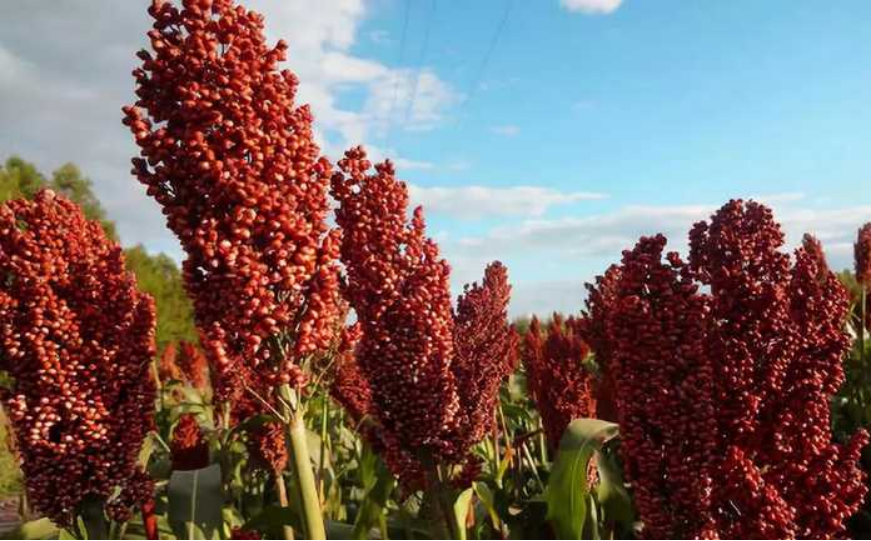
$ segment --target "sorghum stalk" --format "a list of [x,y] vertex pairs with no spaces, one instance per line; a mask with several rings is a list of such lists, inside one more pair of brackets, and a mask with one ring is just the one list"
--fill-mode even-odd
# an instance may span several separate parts
[[299,394],[288,385],[283,385],[278,388],[278,393],[284,404],[284,413],[289,420],[287,427],[287,432],[291,450],[290,462],[298,484],[300,500],[302,507],[302,516],[307,538],[317,540],[326,539],[326,535],[317,486],[309,453],[306,428],[304,421],[304,411],[299,401]]
[[[289,508],[289,502],[286,484],[282,470],[273,472],[275,487],[277,494],[280,507]],[[292,526],[287,525],[283,527],[284,535],[286,540],[292,540],[295,538],[293,528]]]

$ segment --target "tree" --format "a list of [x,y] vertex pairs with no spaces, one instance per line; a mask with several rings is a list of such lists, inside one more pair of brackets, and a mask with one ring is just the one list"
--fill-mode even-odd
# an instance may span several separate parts
[[[197,335],[193,321],[192,306],[184,291],[181,273],[173,260],[165,254],[149,255],[143,246],[136,246],[125,250],[127,268],[136,275],[140,289],[152,295],[156,302],[158,316],[157,341],[161,349],[168,343],[182,340],[197,343]],[[108,217],[93,189],[92,181],[73,163],[66,163],[54,171],[49,181],[34,164],[16,156],[11,156],[0,167],[0,203],[19,198],[33,199],[38,190],[47,187],[77,204],[88,219],[99,221],[108,238],[118,241],[115,225]]]
[[196,342],[197,335],[193,319],[191,303],[185,293],[181,273],[173,260],[165,254],[150,255],[143,246],[139,245],[125,249],[126,265],[136,276],[140,290],[149,293],[155,300],[158,315],[157,334],[158,349],[162,349],[166,344],[181,341]]

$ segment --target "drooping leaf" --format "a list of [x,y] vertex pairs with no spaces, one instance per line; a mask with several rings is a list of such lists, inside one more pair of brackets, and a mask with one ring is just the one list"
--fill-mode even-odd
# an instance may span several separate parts
[[302,530],[302,523],[298,514],[293,507],[283,507],[276,505],[265,506],[259,514],[251,519],[245,524],[244,529],[250,531],[255,531],[259,532],[267,539],[281,539],[284,535],[284,527],[289,526],[300,533]]
[[488,513],[494,529],[500,532],[501,528],[501,520],[496,510],[495,499],[492,491],[486,483],[480,482],[473,482],[473,488],[479,499]]
[[547,506],[547,519],[552,525],[558,538],[563,539],[581,539],[589,516],[590,493],[587,475],[590,459],[595,451],[601,448],[603,443],[616,436],[618,432],[618,425],[595,419],[576,419],[568,426],[562,438],[544,496]]
[[634,521],[635,515],[631,497],[624,484],[622,470],[614,454],[610,452],[602,452],[597,454],[597,467],[599,478],[599,483],[596,490],[597,499],[604,511],[605,519],[608,523],[629,525]]
[[465,535],[466,525],[472,497],[474,493],[474,488],[467,488],[459,494],[454,502],[453,507],[454,518],[457,526],[460,530],[460,538],[465,540]]
[[41,518],[39,519],[26,522],[2,536],[3,539],[13,539],[34,540],[51,539],[59,537],[59,528],[47,518]]
[[168,485],[169,508],[168,512],[170,524],[179,539],[215,538],[221,532],[223,524],[223,497],[220,466],[215,463],[205,468],[188,471],[173,471]]

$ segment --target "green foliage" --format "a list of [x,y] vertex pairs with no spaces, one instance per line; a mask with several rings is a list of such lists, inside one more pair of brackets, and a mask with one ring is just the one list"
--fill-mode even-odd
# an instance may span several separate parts
[[68,162],[53,172],[50,187],[63,196],[78,204],[88,219],[99,221],[107,235],[114,240],[118,239],[114,223],[108,220],[105,211],[93,191],[93,185],[91,180],[83,175],[76,165]]
[[16,495],[20,493],[22,486],[22,476],[16,458],[9,447],[11,440],[8,421],[4,411],[0,408],[0,497],[8,497]]
[[37,540],[52,539],[57,539],[59,536],[59,529],[48,518],[41,518],[22,523],[16,528],[6,533],[1,537],[5,539]]
[[149,255],[143,246],[139,245],[125,250],[127,268],[131,270],[136,276],[139,289],[150,294],[155,300],[158,318],[157,329],[157,341],[160,348],[171,342],[185,341],[196,342],[197,334],[193,319],[193,307],[185,292],[181,273],[173,260],[165,254]]
[[5,164],[0,167],[0,202],[22,197],[32,198],[39,189],[47,185],[45,177],[38,171],[34,165],[16,156],[12,156],[6,160]]
[[569,426],[564,436],[543,498],[547,504],[547,518],[553,526],[558,539],[600,539],[600,531],[594,490],[590,485],[589,476],[591,459],[602,451],[606,442],[616,437],[618,432],[617,425],[595,419],[578,419]]
[[106,213],[93,191],[93,186],[91,180],[83,175],[76,165],[69,163],[65,164],[53,172],[50,182],[37,170],[36,166],[16,156],[12,156],[6,161],[4,166],[0,167],[0,202],[22,197],[30,199],[42,188],[50,188],[79,205],[88,219],[99,221],[107,235],[111,238],[117,240],[117,236],[114,223],[108,220]]

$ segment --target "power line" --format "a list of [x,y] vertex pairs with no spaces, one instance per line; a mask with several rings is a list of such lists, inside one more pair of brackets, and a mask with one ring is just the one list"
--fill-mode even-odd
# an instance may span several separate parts
[[399,56],[397,64],[397,74],[395,78],[391,104],[387,114],[388,132],[391,128],[393,123],[392,115],[395,108],[398,97],[398,90],[401,78],[398,73],[398,71],[403,63],[405,51],[410,12],[410,6],[411,0],[406,0],[405,3],[404,17],[401,36]]
[[404,123],[408,123],[409,118],[412,113],[415,101],[417,96],[419,83],[424,69],[423,65],[428,52],[431,30],[436,8],[436,0],[431,0],[431,6],[425,29],[423,41],[418,63],[419,67],[417,77],[415,78],[410,99],[404,117]]
[[466,109],[477,93],[480,82],[489,64],[503,31],[506,26],[512,10],[514,0],[506,0],[505,8],[502,16],[490,41],[478,70],[475,76],[472,80],[468,98],[464,103],[461,109],[457,122],[457,128],[461,125],[464,118]]

